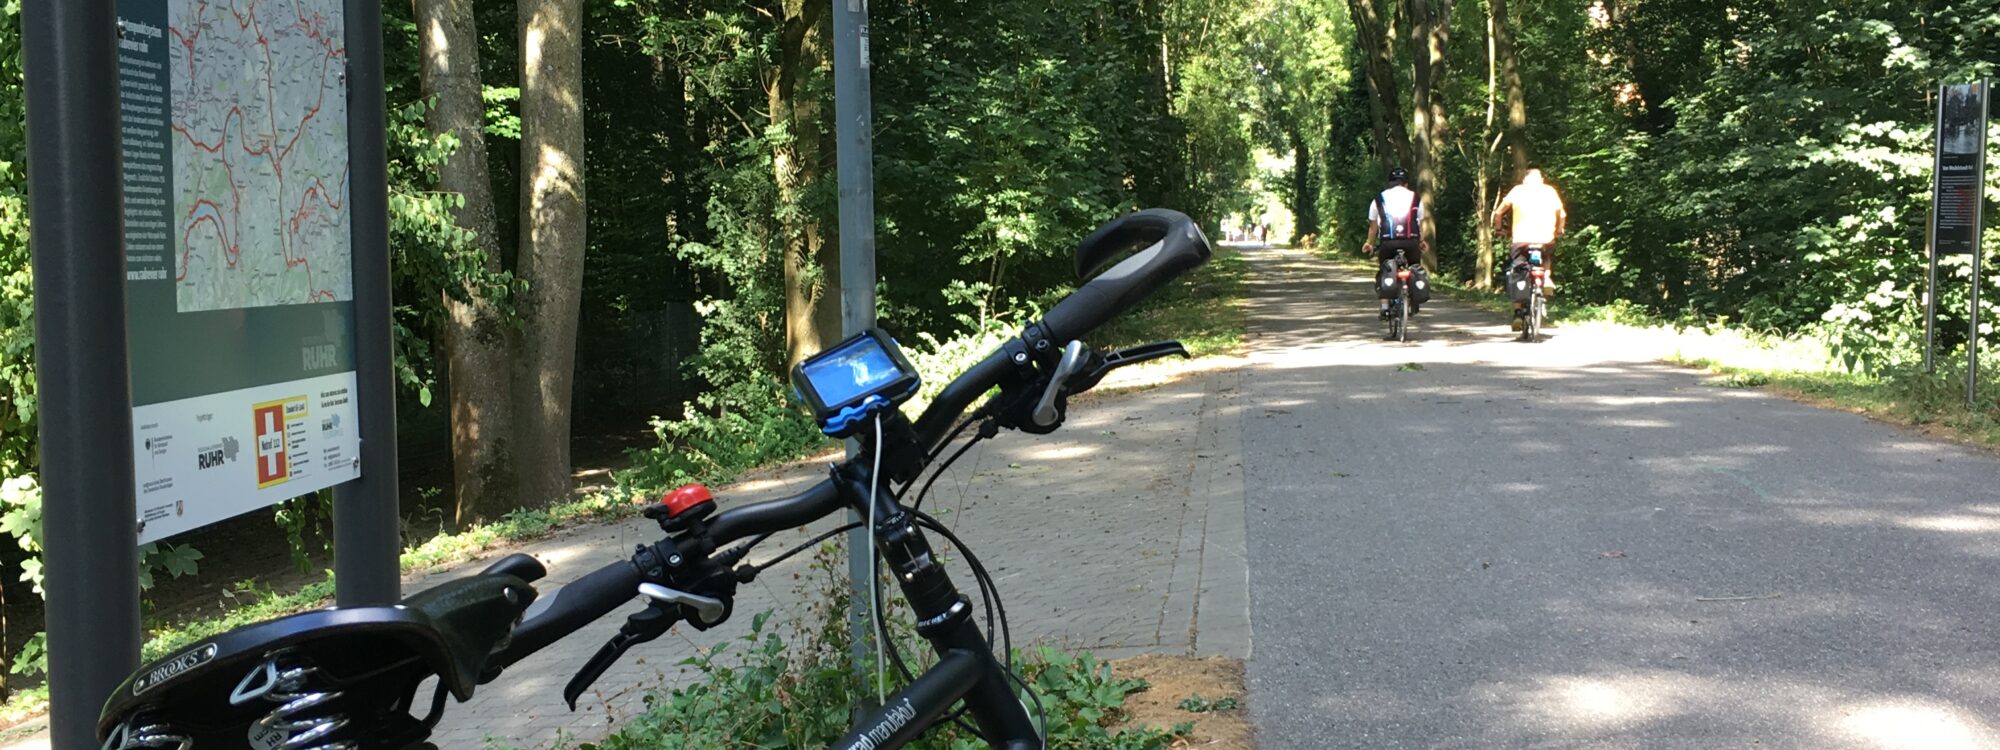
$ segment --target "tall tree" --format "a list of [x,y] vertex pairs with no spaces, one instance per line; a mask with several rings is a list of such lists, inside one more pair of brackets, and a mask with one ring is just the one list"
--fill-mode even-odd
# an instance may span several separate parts
[[1377,0],[1348,0],[1364,62],[1375,126],[1377,156],[1384,166],[1409,165],[1413,159],[1409,133],[1402,120],[1398,80],[1394,70],[1394,57],[1390,19],[1385,17]]
[[779,219],[784,248],[786,359],[788,368],[840,338],[839,245],[823,201],[814,194],[832,159],[832,126],[825,102],[825,77],[831,66],[831,0],[784,0],[776,10],[779,19],[778,58],[767,87],[770,124],[780,135],[772,140],[772,166],[779,193]]
[[[1503,184],[1510,184],[1521,179],[1529,168],[1530,154],[1527,139],[1527,121],[1525,93],[1506,0],[1487,0],[1487,48],[1486,115],[1475,167],[1477,187],[1475,273],[1472,286],[1481,289],[1492,288],[1496,250],[1490,216],[1498,201],[1493,184],[1500,149],[1506,148],[1513,168]],[[1500,88],[1505,86],[1506,121],[1496,132],[1497,102],[1501,101]]]
[[1491,289],[1493,280],[1495,256],[1493,227],[1489,219],[1491,210],[1493,169],[1502,137],[1495,132],[1497,93],[1497,0],[1487,0],[1486,46],[1487,54],[1486,104],[1479,150],[1475,161],[1476,207],[1473,217],[1475,224],[1475,272],[1471,286],[1476,289]]
[[1513,171],[1510,180],[1517,181],[1525,175],[1531,160],[1527,134],[1526,96],[1513,31],[1513,21],[1510,17],[1506,0],[1489,0],[1489,66],[1497,61],[1499,82],[1505,87],[1505,98],[1507,113],[1504,141],[1510,154]]
[[[1313,158],[1312,148],[1301,126],[1294,124],[1287,130],[1286,139],[1292,150],[1294,159],[1292,172],[1291,209],[1294,215],[1294,231],[1289,241],[1297,242],[1306,235],[1317,235],[1321,232],[1317,202],[1318,191],[1313,168],[1317,163]],[[1300,118],[1293,116],[1294,123]]]
[[[454,484],[454,523],[460,526],[517,507],[511,450],[513,415],[509,320],[481,286],[466,283],[458,290],[446,289],[442,295],[446,314],[440,332],[448,363]],[[436,101],[428,116],[431,130],[456,137],[459,146],[439,170],[439,189],[463,196],[454,218],[458,226],[475,234],[487,272],[497,275],[502,270],[491,178],[487,160],[478,38],[472,0],[416,0],[421,49],[420,79],[423,95]]]
[[[1416,141],[1414,178],[1415,188],[1427,206],[1435,208],[1437,196],[1443,193],[1441,158],[1448,132],[1441,90],[1446,74],[1444,51],[1448,44],[1451,0],[1410,0],[1412,40],[1417,51],[1415,57],[1413,107],[1413,126]],[[1436,269],[1438,240],[1435,210],[1425,210],[1422,215],[1422,236],[1426,243],[1422,261],[1428,267]]]
[[571,490],[570,423],[586,230],[581,45],[581,0],[520,0],[517,13],[520,49],[521,101],[521,163],[520,237],[516,269],[526,286],[518,307],[523,319],[514,385],[517,435],[514,451],[523,501],[539,503],[562,498]]

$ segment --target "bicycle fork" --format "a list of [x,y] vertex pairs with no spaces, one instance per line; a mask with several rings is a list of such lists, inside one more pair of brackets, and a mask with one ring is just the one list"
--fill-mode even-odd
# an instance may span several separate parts
[[[885,496],[878,499],[877,547],[917,618],[917,633],[929,642],[941,658],[938,664],[886,699],[884,705],[871,712],[829,750],[888,750],[899,748],[923,733],[956,702],[963,698],[982,736],[998,750],[1041,750],[1045,747],[1038,730],[1009,684],[1008,670],[993,656],[990,644],[973,621],[971,600],[959,591],[939,563],[913,516]],[[864,507],[867,499],[866,483],[857,484],[849,477],[842,487]],[[874,607],[872,600],[856,605]]]

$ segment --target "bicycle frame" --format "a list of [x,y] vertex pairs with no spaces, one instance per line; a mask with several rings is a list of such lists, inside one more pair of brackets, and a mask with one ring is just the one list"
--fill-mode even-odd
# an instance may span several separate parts
[[1398,281],[1398,295],[1392,303],[1394,308],[1390,323],[1390,338],[1403,342],[1408,342],[1411,297],[1410,286],[1413,274],[1405,250],[1397,248],[1393,260],[1393,271]]
[[1521,339],[1526,342],[1534,342],[1538,340],[1546,309],[1543,288],[1546,278],[1546,271],[1541,259],[1542,250],[1538,245],[1531,254],[1523,252],[1515,268],[1525,270],[1528,280],[1530,292]]
[[[981,674],[996,668],[990,653],[952,649],[945,652],[940,661],[910,684],[888,697],[883,705],[855,724],[852,730],[831,746],[831,750],[892,750],[903,747],[923,734],[956,702],[967,697]],[[1043,746],[1040,736],[1021,739],[1010,739],[994,747],[1004,750],[1038,750]]]
[[[901,588],[916,617],[918,634],[928,640],[941,658],[939,662],[901,690],[829,748],[836,750],[890,750],[901,747],[927,731],[951,705],[963,699],[981,734],[995,750],[1041,750],[1044,746],[1039,731],[1013,692],[1006,669],[993,657],[991,645],[973,621],[971,600],[956,589],[935,556],[913,517],[883,492],[876,499],[876,546]],[[866,516],[869,496],[866,471],[858,460],[849,463],[837,482],[842,498]]]

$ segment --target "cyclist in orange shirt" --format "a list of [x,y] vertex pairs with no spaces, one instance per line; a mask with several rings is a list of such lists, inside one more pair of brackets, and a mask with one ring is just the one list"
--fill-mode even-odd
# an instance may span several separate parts
[[[1529,169],[1521,183],[1510,190],[1492,216],[1492,224],[1496,231],[1500,229],[1502,219],[1512,212],[1510,252],[1505,268],[1512,270],[1531,247],[1541,247],[1545,274],[1544,289],[1553,289],[1551,248],[1564,232],[1567,216],[1561,197],[1554,187],[1547,184],[1540,169]],[[1523,302],[1516,301],[1512,328],[1517,331],[1522,329]]]

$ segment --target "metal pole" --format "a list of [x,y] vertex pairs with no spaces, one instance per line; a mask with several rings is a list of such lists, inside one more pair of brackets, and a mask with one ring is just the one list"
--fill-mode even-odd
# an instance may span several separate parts
[[1936,373],[1934,352],[1936,313],[1938,290],[1938,256],[1936,240],[1936,227],[1938,219],[1942,173],[1942,157],[1941,142],[1943,126],[1945,87],[1941,84],[1937,91],[1937,110],[1933,138],[1934,144],[1932,210],[1926,233],[1926,246],[1928,257],[1928,274],[1925,298],[1924,339],[1923,363],[1925,373],[1932,376]]
[[400,540],[391,315],[390,268],[386,172],[386,126],[381,4],[373,0],[345,0],[345,25],[348,60],[349,151],[357,410],[361,440],[360,479],[334,487],[334,521],[336,600],[340,606],[393,603],[398,600]]
[[95,720],[107,697],[139,663],[140,629],[133,433],[125,311],[125,260],[116,19],[113,0],[39,0],[22,8],[35,309],[45,575],[52,746],[62,748],[96,747]]
[[[848,336],[875,325],[876,313],[875,219],[873,202],[872,135],[872,110],[866,0],[836,0],[833,21],[837,164],[843,331]],[[869,584],[869,535],[859,527],[848,535],[849,565],[854,605],[850,619],[854,661],[858,672],[871,658],[871,630],[865,608],[873,606]],[[855,455],[858,444],[848,440],[848,456]],[[850,521],[861,521],[859,513],[850,513]]]
[[1968,405],[1976,405],[1976,400],[1979,374],[1978,351],[1980,339],[1980,303],[1983,245],[1983,219],[1985,211],[1984,197],[1986,130],[1987,118],[1985,114],[1992,107],[1990,80],[1982,79],[1979,85],[1981,114],[1978,120],[1979,146],[1976,152],[1974,176],[1975,180],[1973,208],[1971,311],[1967,346],[1968,362],[1966,397]]

